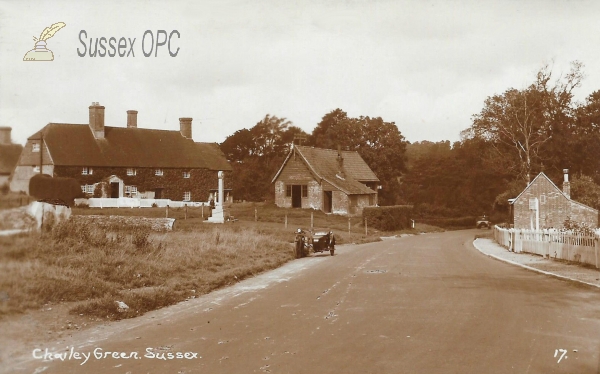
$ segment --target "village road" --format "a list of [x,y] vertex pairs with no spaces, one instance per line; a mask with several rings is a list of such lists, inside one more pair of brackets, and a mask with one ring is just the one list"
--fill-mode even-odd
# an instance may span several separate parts
[[[205,296],[131,320],[118,322],[104,328],[86,332],[61,350],[72,355],[64,361],[43,362],[33,358],[13,369],[19,373],[198,373],[532,373],[600,373],[600,289],[553,278],[492,259],[478,252],[472,245],[476,229],[405,237],[357,246],[339,246],[335,256],[321,255],[293,261],[282,268]],[[138,353],[138,358],[95,358],[94,352]],[[144,357],[148,352],[155,356],[191,352],[198,356],[168,360]],[[75,353],[91,355],[87,362],[73,358]]]

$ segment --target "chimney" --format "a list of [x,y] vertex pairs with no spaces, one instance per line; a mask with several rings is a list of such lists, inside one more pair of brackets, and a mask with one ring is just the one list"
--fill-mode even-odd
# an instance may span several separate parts
[[92,102],[92,104],[89,108],[89,125],[95,138],[98,139],[103,139],[105,134],[104,127],[104,113],[105,107],[99,105],[99,102]]
[[337,149],[338,147],[337,151],[338,155],[337,156],[338,168],[339,172],[338,172],[337,176],[343,179],[345,178],[345,176],[343,166],[344,166],[343,163],[344,159],[342,155],[341,147],[338,143]]
[[2,126],[1,128],[0,126],[0,145],[8,145],[12,144],[11,135],[12,128],[10,127],[6,127]]
[[180,122],[180,132],[183,137],[190,139],[192,139],[192,118],[186,117],[182,118],[179,118]]
[[564,178],[563,183],[563,192],[569,199],[570,197],[570,186],[569,177],[568,175],[569,169],[563,169]]
[[137,115],[138,111],[134,110],[128,110],[127,113],[127,128],[137,128]]

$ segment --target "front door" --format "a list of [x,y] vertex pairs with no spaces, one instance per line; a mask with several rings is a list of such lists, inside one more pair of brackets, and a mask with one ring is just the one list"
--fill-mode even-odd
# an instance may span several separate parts
[[119,183],[117,182],[111,182],[110,185],[110,197],[113,198],[119,198]]
[[323,208],[325,213],[331,213],[332,209],[332,191],[324,191],[324,195]]
[[302,192],[301,185],[292,185],[292,207],[295,208],[301,208],[302,203],[301,205],[302,199],[301,194]]
[[157,199],[162,199],[162,194],[163,188],[157,188],[156,187],[155,192],[154,198]]

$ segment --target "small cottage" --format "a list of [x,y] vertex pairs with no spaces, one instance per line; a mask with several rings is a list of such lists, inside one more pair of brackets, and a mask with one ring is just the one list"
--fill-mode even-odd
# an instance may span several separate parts
[[275,183],[275,202],[278,207],[313,209],[321,210],[326,213],[347,214],[352,215],[361,214],[364,207],[377,205],[377,200],[380,181],[359,154],[354,151],[347,151],[326,149],[304,146],[293,146],[271,183]]
[[584,223],[592,227],[598,227],[598,210],[575,201],[570,198],[570,184],[568,176],[568,169],[564,169],[564,173],[563,190],[560,189],[542,172],[536,176],[533,180],[516,198],[508,200],[512,206],[514,228],[521,229],[535,229],[558,228],[564,227],[564,222],[569,218],[574,221],[580,223]]

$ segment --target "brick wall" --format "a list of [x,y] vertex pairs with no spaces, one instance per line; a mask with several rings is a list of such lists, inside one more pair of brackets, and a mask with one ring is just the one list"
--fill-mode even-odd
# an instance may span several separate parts
[[598,211],[573,201],[564,196],[558,188],[543,174],[537,177],[526,189],[514,203],[514,228],[531,228],[532,222],[535,229],[535,212],[528,209],[530,199],[537,198],[539,206],[539,225],[540,229],[547,228],[563,228],[565,220],[569,217],[576,222],[584,222],[597,228],[598,223]]

